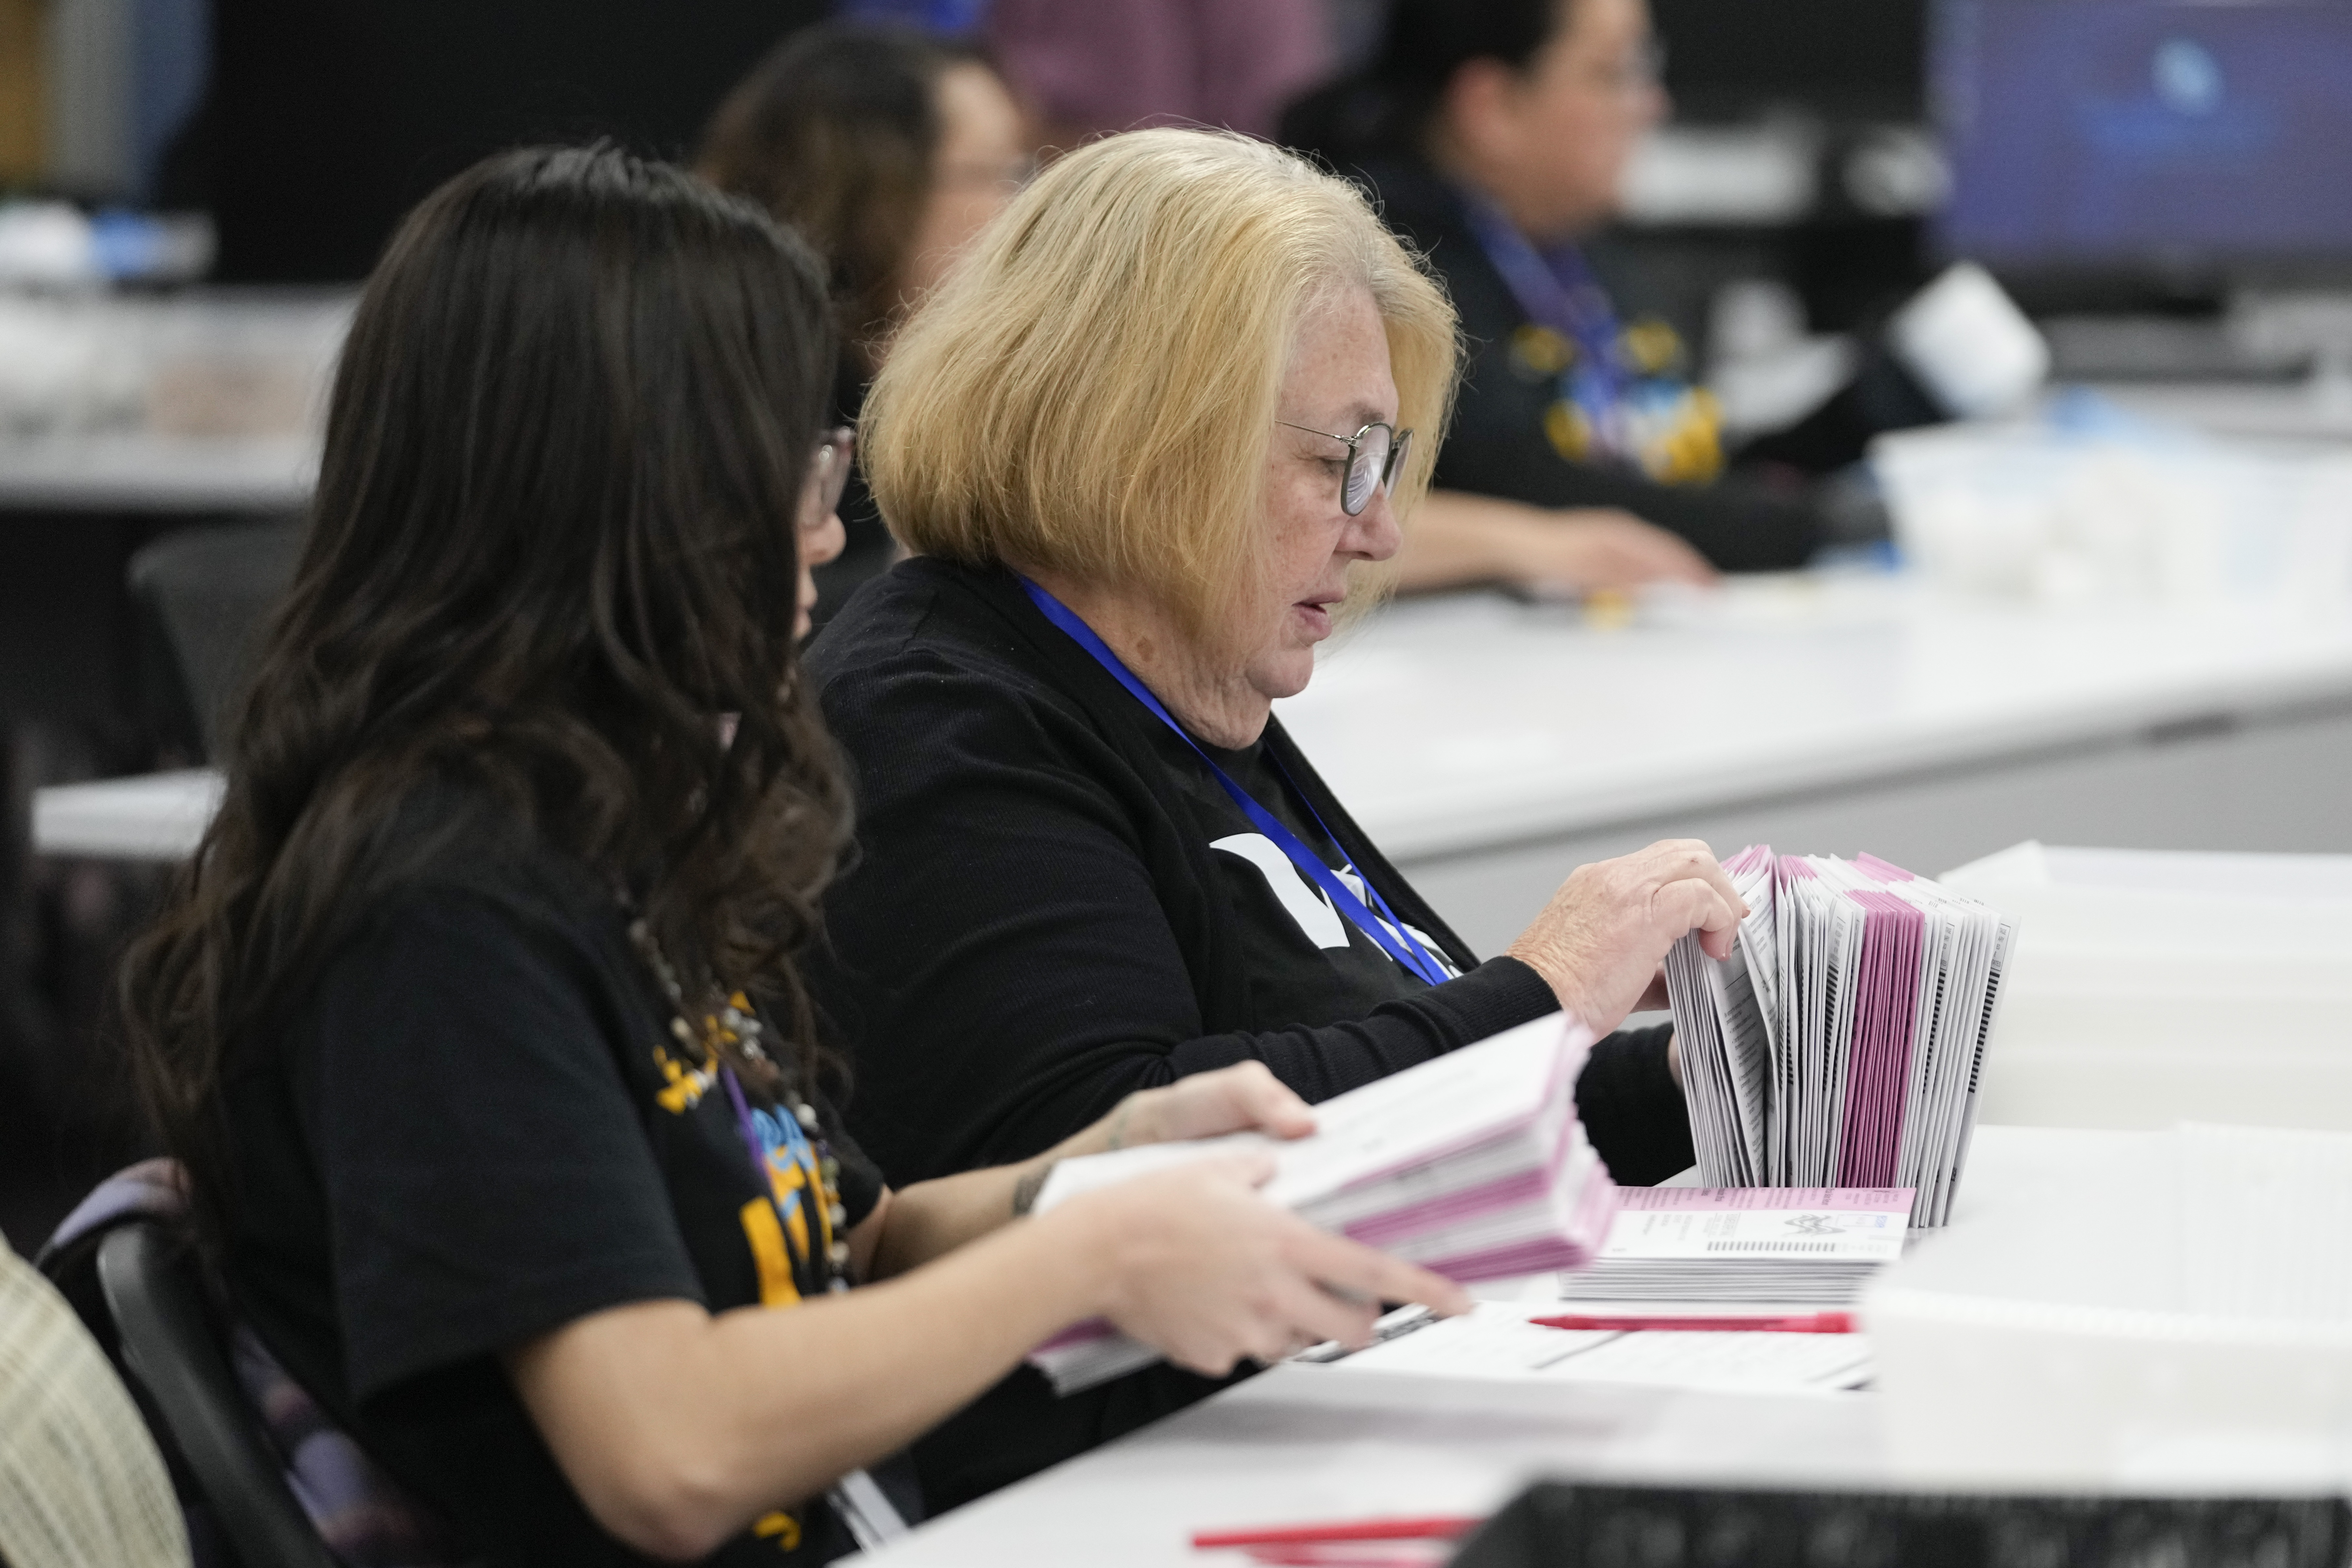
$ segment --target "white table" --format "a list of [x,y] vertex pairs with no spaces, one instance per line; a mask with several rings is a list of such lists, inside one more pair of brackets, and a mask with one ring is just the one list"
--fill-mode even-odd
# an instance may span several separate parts
[[[1223,1568],[1241,1554],[1192,1552],[1188,1537],[1197,1530],[1388,1515],[1486,1513],[1538,1476],[1834,1485],[1892,1479],[1874,1394],[1853,1394],[1761,1396],[1573,1384],[1458,1380],[1351,1371],[1345,1362],[1329,1366],[1282,1365],[1202,1405],[919,1528],[908,1539],[859,1560],[877,1568],[982,1568],[1118,1563],[1124,1568]],[[1983,1217],[2055,1188],[2089,1192],[2095,1201],[2129,1202],[2090,1179],[2128,1142],[2147,1134],[1993,1128],[1980,1130],[1952,1226],[1927,1246],[1962,1241]]]
[[218,806],[223,787],[219,774],[197,768],[36,790],[33,802],[32,842],[37,853],[140,860],[178,860],[191,853]]
[[147,514],[296,511],[307,503],[316,479],[320,453],[318,438],[309,435],[215,438],[118,433],[0,441],[0,509],[41,512],[134,512]]
[[[1668,836],[1700,836],[1724,851],[1755,840],[1806,852],[1869,850],[1929,873],[2027,838],[2124,847],[2352,851],[2352,820],[2337,781],[2352,774],[2352,623],[2226,609],[2055,610],[1937,600],[1897,580],[1790,578],[1738,583],[1717,599],[1657,613],[1615,631],[1592,627],[1571,607],[1529,607],[1482,594],[1399,603],[1339,641],[1307,692],[1279,706],[1285,720],[1362,825],[1481,952],[1504,947],[1573,866]],[[43,853],[185,854],[200,827],[203,782],[66,785],[37,796],[34,844]]]
[[1328,652],[1308,691],[1278,706],[1284,721],[1359,820],[1476,950],[1504,947],[1573,867],[1664,837],[1698,836],[1724,852],[1755,840],[1805,853],[1869,851],[1929,873],[2027,838],[2131,847],[2300,850],[2352,849],[2352,820],[2340,784],[2352,772],[2352,620],[2217,606],[2057,609],[1935,597],[1899,579],[1783,578],[1738,582],[1715,600],[1670,607],[1613,630],[1592,627],[1577,611],[1470,595],[1396,604]]

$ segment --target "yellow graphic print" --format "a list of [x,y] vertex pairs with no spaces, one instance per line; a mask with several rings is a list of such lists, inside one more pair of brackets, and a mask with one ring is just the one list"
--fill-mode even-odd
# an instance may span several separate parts
[[678,1062],[663,1047],[656,1046],[653,1054],[656,1068],[665,1079],[666,1087],[656,1093],[656,1101],[665,1110],[674,1114],[682,1114],[696,1104],[716,1080],[714,1073],[708,1069],[688,1068]]
[[1610,427],[1605,439],[1579,399],[1599,396],[1591,379],[1574,370],[1574,348],[1558,334],[1535,325],[1523,325],[1512,335],[1511,351],[1515,366],[1531,372],[1558,359],[1562,367],[1561,394],[1543,412],[1543,430],[1549,443],[1563,459],[1578,463],[1616,456],[1663,484],[1706,484],[1719,476],[1724,467],[1721,408],[1712,393],[1677,379],[1685,354],[1679,336],[1668,323],[1647,316],[1621,330],[1614,357],[1633,377],[1600,413]]
[[1524,323],[1512,333],[1509,345],[1513,366],[1530,380],[1542,381],[1557,377],[1575,361],[1576,350],[1572,342],[1557,331],[1534,323]]
[[803,1298],[795,1281],[791,1257],[772,1201],[757,1196],[744,1204],[738,1213],[757,1268],[762,1306],[774,1308],[796,1305]]
[[1644,317],[1625,327],[1620,334],[1619,348],[1622,357],[1640,375],[1655,377],[1678,371],[1683,355],[1683,346],[1678,334],[1669,324],[1654,317]]
[[1591,425],[1582,412],[1565,398],[1556,400],[1545,410],[1544,431],[1555,451],[1562,458],[1572,462],[1582,462],[1591,455],[1593,444]]
[[[761,1306],[782,1310],[803,1302],[797,1266],[813,1257],[809,1209],[817,1211],[816,1237],[830,1257],[834,1225],[816,1163],[817,1153],[789,1110],[757,1112],[783,1135],[764,1134],[768,1192],[741,1204],[738,1215],[755,1268]],[[652,1054],[664,1086],[656,1092],[656,1103],[674,1115],[693,1109],[719,1081],[716,1066],[720,1047],[736,1042],[740,1035],[717,1016],[703,1018],[704,1056],[713,1066],[690,1068],[657,1045]],[[797,1552],[805,1534],[801,1521],[791,1511],[776,1510],[761,1517],[751,1528],[757,1538],[773,1542],[781,1554]],[[730,1007],[749,1016],[753,1005],[739,992],[728,998]],[[682,1020],[676,1027],[681,1041],[689,1037]]]

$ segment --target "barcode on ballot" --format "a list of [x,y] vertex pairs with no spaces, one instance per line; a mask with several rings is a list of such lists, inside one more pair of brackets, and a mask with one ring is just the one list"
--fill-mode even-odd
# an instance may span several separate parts
[[1706,1245],[1708,1252],[1732,1252],[1821,1253],[1836,1251],[1840,1243],[1835,1240],[1790,1240],[1766,1239],[1762,1240],[1710,1240]]

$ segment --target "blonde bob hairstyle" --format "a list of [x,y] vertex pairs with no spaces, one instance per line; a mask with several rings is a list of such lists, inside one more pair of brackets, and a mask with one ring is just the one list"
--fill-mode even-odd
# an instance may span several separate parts
[[[1406,517],[1424,492],[1453,396],[1457,359],[1455,314],[1441,289],[1379,220],[1358,188],[1270,145],[1232,134],[1161,128],[1107,137],[1063,157],[1016,198],[897,339],[864,407],[861,444],[869,485],[893,533],[915,553],[1066,574],[1082,582],[1150,595],[1202,637],[1262,594],[1265,476],[1285,374],[1301,321],[1346,289],[1367,289],[1382,316],[1400,405],[1398,425],[1416,435],[1391,503]],[[1357,584],[1352,602],[1376,596],[1385,574]]]

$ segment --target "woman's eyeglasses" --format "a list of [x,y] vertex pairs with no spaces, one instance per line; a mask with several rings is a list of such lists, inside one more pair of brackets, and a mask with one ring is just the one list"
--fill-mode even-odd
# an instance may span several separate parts
[[1369,504],[1376,489],[1383,493],[1391,492],[1410,450],[1413,431],[1400,431],[1383,422],[1368,423],[1352,436],[1342,436],[1278,420],[1280,426],[1343,443],[1349,450],[1341,483],[1340,503],[1343,512],[1350,518],[1360,514]]
[[855,441],[854,432],[846,426],[832,429],[820,440],[813,455],[804,487],[804,507],[801,525],[807,530],[818,529],[837,509],[851,471]]

